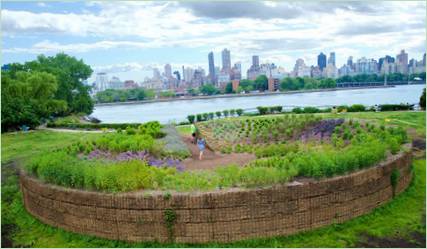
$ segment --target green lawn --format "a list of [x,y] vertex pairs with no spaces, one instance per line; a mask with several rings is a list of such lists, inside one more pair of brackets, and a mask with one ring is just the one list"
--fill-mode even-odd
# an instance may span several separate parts
[[[213,244],[195,245],[173,244],[143,243],[128,243],[101,239],[89,236],[79,235],[45,225],[27,213],[23,207],[21,194],[19,190],[17,176],[13,174],[14,164],[10,163],[20,158],[29,157],[36,153],[42,153],[58,146],[64,146],[83,136],[94,136],[98,134],[76,133],[65,133],[41,131],[26,133],[2,134],[2,218],[2,245],[7,242],[8,237],[16,247],[186,247],[190,246],[205,247],[346,247],[359,246],[365,241],[367,236],[378,238],[402,238],[408,241],[412,240],[414,233],[425,237],[426,165],[425,158],[414,160],[414,179],[409,188],[389,203],[369,214],[341,224],[334,225],[308,232],[286,237],[280,237],[250,240],[227,244]],[[408,128],[415,128],[418,135],[425,135],[425,112],[385,112],[383,113],[350,113],[337,115],[348,118],[361,118],[375,120],[380,123],[389,123]],[[189,128],[180,126],[179,131],[186,134]],[[422,246],[414,242],[413,246]]]

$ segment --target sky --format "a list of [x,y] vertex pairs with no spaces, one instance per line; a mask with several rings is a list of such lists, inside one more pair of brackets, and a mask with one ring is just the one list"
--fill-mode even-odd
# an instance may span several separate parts
[[39,54],[52,55],[62,52],[72,55],[90,65],[95,72],[107,72],[109,76],[117,76],[122,80],[132,79],[140,82],[147,76],[152,76],[152,68],[158,67],[162,73],[166,62],[172,65],[173,70],[181,70],[182,66],[201,67],[208,71],[208,52],[214,51],[215,66],[221,66],[221,51],[225,48],[230,49],[232,64],[238,61],[242,63],[243,76],[250,65],[252,55],[260,55],[260,63],[269,62],[284,67],[286,71],[291,71],[298,57],[304,59],[307,65],[317,65],[317,54],[335,52],[337,66],[344,64],[349,56],[357,59],[363,56],[377,59],[386,55],[396,56],[403,48],[409,54],[409,58],[421,59],[426,50],[426,14],[426,5],[425,1],[313,2],[280,2],[276,1],[262,2],[232,2],[228,1],[204,2],[189,1],[173,2],[162,1],[158,2],[104,2],[9,2],[2,1],[1,19],[2,33],[2,64],[34,60]]

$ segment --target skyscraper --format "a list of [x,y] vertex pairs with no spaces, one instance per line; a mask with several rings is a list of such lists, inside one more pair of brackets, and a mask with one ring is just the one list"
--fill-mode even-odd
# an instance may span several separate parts
[[209,75],[211,83],[216,83],[216,76],[215,72],[214,57],[213,52],[211,52],[208,54],[209,70]]
[[333,64],[331,65],[336,66],[335,52],[331,52],[328,60],[328,64]]
[[108,77],[107,73],[103,72],[98,72],[96,78],[96,89],[99,91],[103,91],[109,88],[108,83]]
[[401,50],[400,55],[399,53],[396,57],[397,70],[399,73],[406,74],[408,73],[408,55],[409,54],[405,53],[405,50]]
[[231,68],[231,61],[230,54],[230,50],[224,49],[222,52],[222,70],[225,72],[230,72]]
[[165,77],[170,78],[172,77],[172,71],[171,66],[170,64],[166,64],[164,67]]
[[259,66],[259,56],[255,55],[253,56],[252,57],[252,65],[254,68],[258,68]]
[[347,62],[347,66],[352,67],[353,67],[353,56],[349,56]]
[[322,70],[326,67],[326,59],[327,59],[326,55],[321,52],[318,56],[317,60],[317,64],[321,71]]

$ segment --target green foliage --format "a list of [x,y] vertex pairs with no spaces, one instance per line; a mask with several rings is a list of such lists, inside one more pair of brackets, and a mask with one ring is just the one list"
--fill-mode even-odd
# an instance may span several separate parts
[[241,116],[243,114],[243,110],[241,109],[236,109],[236,112],[238,116]]
[[199,88],[199,89],[202,94],[207,95],[214,95],[219,93],[219,90],[212,84],[205,84],[203,85]]
[[[134,101],[138,100],[139,101],[143,100],[152,99],[155,97],[155,93],[151,90],[146,89],[142,88],[134,88],[132,89],[109,89],[99,92],[97,92],[95,96],[95,100],[99,103],[123,102],[128,101]],[[161,96],[166,94],[167,93],[163,92],[162,91]]]
[[258,106],[257,108],[260,115],[264,115],[268,113],[268,107]]
[[422,110],[426,110],[426,87],[425,89],[424,87],[423,92],[420,98],[419,105]]
[[174,232],[173,230],[176,219],[176,212],[172,209],[165,209],[164,214],[164,219],[168,232],[169,241],[172,242],[173,242]]
[[299,77],[293,78],[287,77],[282,80],[279,87],[281,91],[290,91],[294,90],[311,89],[335,88],[336,86],[335,80],[330,78],[324,79],[317,79],[306,77],[303,78]]
[[17,129],[22,125],[26,125],[32,128],[34,128],[40,124],[42,120],[54,115],[60,115],[66,112],[67,108],[67,104],[65,101],[56,99],[55,96],[58,86],[57,81],[55,76],[51,74],[43,72],[30,72],[17,71],[12,79],[10,72],[3,73],[2,78],[1,90],[2,104],[1,108],[2,122],[2,131]]
[[408,110],[413,110],[413,105],[407,104],[382,104],[384,105],[379,105],[380,112],[381,111],[391,111]]
[[58,86],[55,92],[55,99],[66,101],[68,108],[64,114],[75,113],[83,113],[90,114],[93,109],[93,102],[89,95],[89,87],[84,85],[83,81],[89,78],[92,73],[92,69],[82,61],[63,53],[59,53],[54,56],[49,56],[47,57],[43,55],[38,56],[36,60],[27,62],[23,65],[16,64],[11,68],[10,73],[14,75],[17,71],[38,72],[45,72],[54,75],[58,83]]
[[195,115],[188,115],[187,118],[190,123],[193,123],[195,120]]

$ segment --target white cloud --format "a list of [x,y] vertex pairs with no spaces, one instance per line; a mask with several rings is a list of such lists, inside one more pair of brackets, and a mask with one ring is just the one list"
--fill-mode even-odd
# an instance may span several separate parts
[[[232,50],[232,60],[249,61],[252,54],[258,54],[265,60],[276,59],[293,65],[295,58],[291,58],[290,53],[297,53],[311,60],[321,51],[326,53],[335,50],[338,58],[345,60],[350,55],[382,56],[386,53],[397,53],[403,48],[419,53],[425,48],[425,2],[382,2],[372,3],[364,2],[298,3],[294,2],[234,3],[153,2],[101,2],[85,2],[88,7],[96,5],[100,8],[100,12],[66,13],[58,13],[22,11],[3,9],[1,22],[4,35],[11,37],[15,35],[33,35],[41,37],[53,34],[68,35],[78,37],[89,37],[97,41],[72,43],[47,40],[33,44],[27,47],[15,47],[9,43],[2,52],[15,53],[76,52],[89,52],[94,50],[123,49],[143,49],[167,47],[182,47],[196,49],[204,53],[210,51],[219,52],[226,47]],[[285,11],[273,12],[268,16],[265,11],[277,8]],[[235,13],[241,6],[247,6],[246,11]],[[252,9],[254,13],[250,12],[252,6],[257,6],[261,9]],[[226,10],[217,7],[228,6]],[[213,13],[219,9],[223,13]],[[375,51],[369,55],[365,51]],[[295,9],[294,13],[285,12]]]

